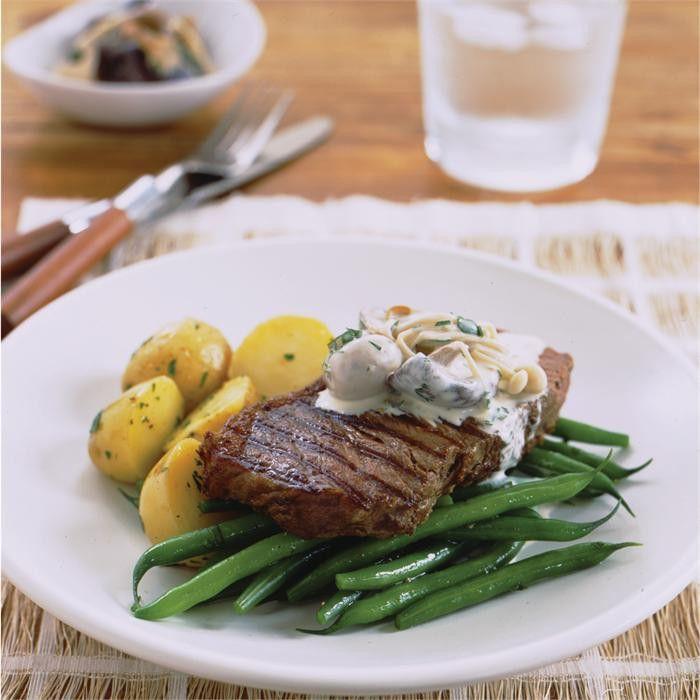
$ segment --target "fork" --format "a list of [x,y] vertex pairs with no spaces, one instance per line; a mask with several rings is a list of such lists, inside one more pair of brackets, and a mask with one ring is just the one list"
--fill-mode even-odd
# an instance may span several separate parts
[[[270,138],[292,98],[292,92],[262,87],[257,89],[245,88],[196,151],[182,161],[167,168],[168,175],[161,178],[161,185],[171,179],[175,182],[189,175],[190,181],[185,184],[191,188],[204,180],[210,181],[222,177],[228,177],[250,166]],[[110,199],[103,199],[77,208],[59,219],[20,235],[8,236],[2,242],[1,270],[3,275],[16,275],[25,271],[70,234],[84,231],[92,220],[109,209],[111,205]],[[176,187],[169,195],[175,197]]]
[[[273,134],[293,97],[290,91],[264,87],[245,89],[196,151],[184,159],[167,167],[157,175],[144,175],[136,180],[113,199],[89,205],[92,217],[102,203],[102,210],[96,218],[88,219],[87,209],[81,208],[65,219],[53,224],[53,234],[46,236],[47,227],[17,237],[16,257],[40,257],[37,248],[50,251],[2,296],[2,332],[3,336],[31,314],[72,287],[76,281],[131,232],[135,224],[145,223],[173,211],[187,195],[216,181],[236,176],[251,166]],[[22,239],[28,239],[27,248],[19,248]]]

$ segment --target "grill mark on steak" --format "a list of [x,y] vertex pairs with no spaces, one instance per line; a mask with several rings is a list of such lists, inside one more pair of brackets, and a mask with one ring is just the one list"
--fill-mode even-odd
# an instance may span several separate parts
[[[232,498],[247,503],[275,519],[282,529],[303,537],[331,537],[345,535],[371,535],[381,537],[410,532],[428,516],[437,498],[459,484],[480,481],[499,468],[503,442],[498,436],[484,431],[471,418],[458,427],[444,422],[432,425],[410,415],[398,416],[373,412],[352,416],[324,411],[315,407],[316,394],[324,387],[320,381],[298,392],[250,407],[230,419],[218,435],[207,434],[199,452],[205,463],[205,492],[211,498]],[[568,388],[572,359],[547,348],[538,360],[547,375],[549,388],[542,402],[541,419],[536,433],[527,441],[526,450],[538,442],[545,430],[552,430]],[[524,404],[529,424],[536,416],[536,404]]]
[[[385,459],[390,459],[398,467],[400,466],[389,452],[374,449],[368,445],[361,444],[353,440],[353,448],[359,452],[376,458]],[[338,429],[341,424],[336,420],[332,420],[331,424],[336,430],[330,430],[324,426],[316,425],[315,428],[321,434],[336,438],[343,438],[343,431]],[[287,411],[286,415],[290,420],[296,423],[300,422],[301,417]],[[298,405],[300,411],[306,413],[312,413],[307,404],[300,402]],[[371,438],[375,442],[383,444],[376,435],[365,431],[364,434]],[[347,432],[354,430],[360,432],[356,426],[345,425]]]
[[[315,452],[330,455],[342,462],[356,475],[360,478],[365,477],[369,477],[388,491],[402,496],[407,498],[406,490],[396,486],[380,478],[375,474],[361,469],[362,465],[355,465],[340,452],[331,448],[326,444],[312,441],[300,434],[293,432],[284,430],[277,425],[272,426],[266,421],[266,427],[291,439],[297,439],[304,443],[307,447]],[[354,488],[347,482],[340,482],[334,475],[327,471],[324,471],[322,466],[320,466],[322,473],[328,477],[331,481],[337,481],[348,488]],[[317,432],[321,434],[332,435],[332,433],[318,428],[321,426],[314,426]],[[386,459],[387,455],[376,454],[374,456]],[[294,420],[297,418],[286,413],[286,416]],[[393,460],[397,468],[400,468],[399,463]]]
[[[368,501],[357,489],[347,481],[323,468],[323,465],[316,460],[314,464],[319,473],[336,486],[341,487],[347,490],[356,502],[364,504]],[[255,444],[263,451],[267,450],[282,454],[290,460],[296,461],[297,465],[294,469],[295,473],[304,474],[303,462],[291,451],[287,448],[261,442],[252,435],[248,437],[248,442]],[[317,452],[317,445],[308,442],[308,447]],[[339,458],[348,466],[352,469],[352,466],[346,460]],[[274,429],[277,433],[281,431]],[[307,454],[307,459],[311,456]]]

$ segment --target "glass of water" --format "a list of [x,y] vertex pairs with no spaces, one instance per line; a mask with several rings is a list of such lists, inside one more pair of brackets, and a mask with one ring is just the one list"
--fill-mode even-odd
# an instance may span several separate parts
[[626,0],[418,0],[421,48],[426,153],[450,175],[466,183],[494,190],[524,192],[551,189],[580,181],[595,169],[607,120],[626,11]]

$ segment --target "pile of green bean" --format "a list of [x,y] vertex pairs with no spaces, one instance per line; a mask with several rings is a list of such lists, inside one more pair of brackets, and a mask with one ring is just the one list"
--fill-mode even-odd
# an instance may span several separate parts
[[[268,517],[253,513],[156,544],[139,557],[133,572],[134,616],[152,621],[180,613],[206,601],[233,598],[233,611],[243,615],[265,601],[281,597],[292,603],[322,598],[316,616],[318,624],[330,626],[304,632],[327,634],[358,625],[373,624],[392,617],[397,629],[404,629],[540,582],[597,565],[617,550],[637,543],[583,542],[513,561],[528,541],[570,542],[588,535],[615,515],[620,504],[633,514],[616,484],[647,466],[651,460],[634,469],[624,468],[612,459],[612,449],[605,458],[568,443],[572,441],[615,447],[628,447],[629,436],[562,418],[553,433],[559,440],[548,438],[528,453],[512,472],[529,478],[515,483],[511,480],[461,487],[439,500],[430,516],[414,532],[385,539],[362,538],[304,539],[281,531]],[[151,567],[172,565],[201,554],[210,556],[209,562],[190,579],[143,605],[137,592],[140,581]],[[591,522],[574,522],[542,517],[533,507],[608,494],[617,502],[606,516]],[[210,511],[219,508],[213,500],[203,506]]]

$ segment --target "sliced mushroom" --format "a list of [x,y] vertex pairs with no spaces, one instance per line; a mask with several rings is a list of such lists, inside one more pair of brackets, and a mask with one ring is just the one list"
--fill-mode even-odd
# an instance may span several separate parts
[[384,310],[371,308],[362,310],[359,315],[360,327],[368,333],[373,334],[377,334],[392,338],[392,334],[391,327],[395,320],[390,318]]
[[473,376],[457,377],[448,368],[431,358],[419,353],[404,362],[402,366],[393,373],[389,379],[389,384],[395,391],[421,399],[429,403],[446,408],[466,408],[475,405],[489,394],[492,389],[481,380]]

